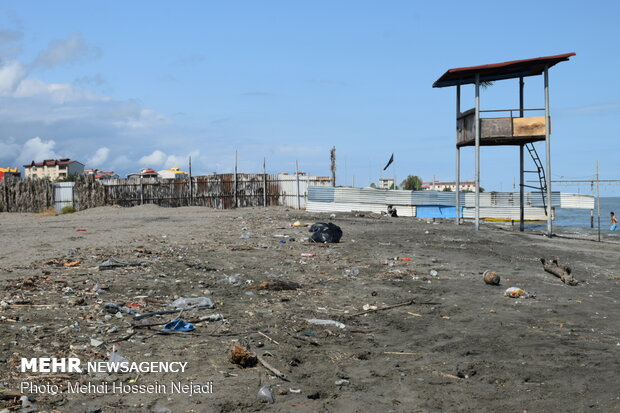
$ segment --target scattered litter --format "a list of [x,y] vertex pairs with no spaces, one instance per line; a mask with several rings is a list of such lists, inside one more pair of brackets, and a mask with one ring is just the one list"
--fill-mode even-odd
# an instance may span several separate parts
[[88,230],[84,229],[76,229],[76,231],[80,232],[84,232]]
[[346,277],[354,277],[358,275],[359,275],[360,272],[358,268],[356,267],[352,267],[350,268],[346,268],[342,270],[342,275]]
[[317,255],[313,253],[301,253],[301,256],[304,257],[314,257]]
[[255,235],[252,233],[245,233],[240,236],[240,239],[248,239],[253,237]]
[[483,273],[484,281],[486,284],[491,285],[499,285],[500,283],[500,278],[497,274],[496,272],[487,270]]
[[312,232],[312,235],[310,239],[314,242],[327,243],[338,243],[342,237],[343,233],[340,227],[332,223],[326,223],[318,222],[310,226],[309,232]]
[[177,319],[165,325],[162,329],[162,331],[167,332],[189,332],[195,330],[195,326],[191,323],[185,321],[181,319]]
[[345,324],[342,323],[334,320],[316,319],[307,319],[306,321],[312,324],[318,325],[333,326],[343,329],[345,328]]
[[236,274],[233,275],[230,275],[224,278],[219,280],[218,283],[228,283],[232,285],[238,285],[242,283],[249,281],[245,279]]
[[301,389],[297,389],[289,388],[289,392],[292,393],[301,393]]
[[270,404],[274,404],[275,402],[275,398],[269,386],[265,385],[265,386],[261,387],[258,393],[258,396],[259,400],[264,401]]
[[417,313],[409,312],[407,312],[407,314],[413,316],[418,317],[422,317],[422,315]]
[[335,383],[338,386],[348,386],[350,385],[350,381],[346,379],[342,379],[335,381]]
[[279,243],[282,244],[286,244],[286,241],[284,240],[280,240]]
[[119,354],[120,353],[115,352],[111,352],[109,355],[108,359],[108,363],[114,364],[121,363],[129,363],[129,360]]
[[402,261],[410,261],[413,259],[406,257],[401,258]]
[[111,302],[109,302],[104,305],[104,310],[112,314],[123,313],[134,315],[135,311],[125,306],[122,306],[118,304]]
[[434,270],[430,270],[429,274],[434,277],[437,277],[438,276],[438,272],[437,271],[433,269]]
[[213,314],[208,316],[202,317],[201,317],[199,321],[202,322],[213,322],[220,321],[224,320],[224,316],[222,314],[216,313],[218,314]]
[[103,341],[97,339],[91,338],[90,341],[90,345],[94,347],[98,347],[102,345],[103,343]]
[[104,270],[118,268],[133,267],[142,266],[142,263],[129,263],[120,261],[112,257],[112,258],[106,260],[102,263],[97,266],[99,270]]
[[366,304],[362,306],[363,310],[376,310],[378,307],[374,305]]
[[206,297],[194,297],[190,298],[180,297],[170,304],[177,309],[188,309],[200,307],[203,308],[216,308],[213,302],[210,298]]
[[517,287],[510,287],[505,291],[504,296],[510,297],[513,298],[535,298],[535,294],[533,293],[529,293]]
[[67,267],[74,267],[80,264],[81,262],[81,260],[77,260],[73,261],[64,263],[64,266]]
[[293,227],[298,227],[302,226],[301,222],[299,221],[295,221],[294,223],[290,224],[292,228]]

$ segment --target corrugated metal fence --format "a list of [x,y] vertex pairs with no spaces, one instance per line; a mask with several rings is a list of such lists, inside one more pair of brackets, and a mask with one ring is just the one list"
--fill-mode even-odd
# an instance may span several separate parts
[[[401,216],[436,217],[455,217],[455,192],[388,190],[368,188],[316,187],[310,187],[308,191],[308,199],[307,210],[314,212],[343,212],[360,211],[380,213],[386,211],[388,205],[393,205]],[[480,194],[480,213],[482,218],[494,219],[519,220],[519,192],[489,192]],[[594,209],[594,197],[590,195],[573,194],[554,192],[552,196],[552,207],[583,209]],[[526,192],[524,199],[525,220],[546,220],[542,196],[539,192]],[[461,193],[460,201],[461,215],[465,218],[473,218],[475,213],[475,193]]]

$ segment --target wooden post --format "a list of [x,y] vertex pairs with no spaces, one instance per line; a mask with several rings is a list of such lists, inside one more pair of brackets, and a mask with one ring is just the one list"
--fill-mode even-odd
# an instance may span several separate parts
[[335,146],[331,149],[330,154],[330,166],[332,177],[332,186],[335,187],[336,185],[336,150]]
[[296,159],[296,178],[297,198],[297,209],[301,209],[300,202],[300,191],[299,172],[298,162]]
[[238,187],[238,172],[237,155],[237,151],[235,151],[235,155],[234,176],[234,208],[238,208],[238,197],[237,193]]
[[264,156],[263,163],[263,190],[264,188],[263,195],[263,206],[267,208],[267,183],[266,164],[266,159]]
[[191,155],[189,158],[189,202],[189,206],[192,206],[193,204],[193,192],[192,173],[192,168]]

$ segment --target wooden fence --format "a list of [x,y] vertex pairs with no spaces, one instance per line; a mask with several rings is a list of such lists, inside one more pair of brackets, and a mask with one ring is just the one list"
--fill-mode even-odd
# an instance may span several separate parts
[[[138,178],[97,181],[91,176],[79,176],[73,187],[74,206],[78,209],[85,209],[99,206],[116,205],[127,207],[145,204],[154,204],[165,207],[200,206],[222,209],[239,207],[284,205],[304,207],[307,196],[307,186],[315,184],[323,185],[330,184],[323,178],[314,178],[302,176],[303,185],[300,185],[300,178],[294,175],[250,174],[217,174],[172,180],[153,178]],[[0,210],[12,212],[36,212],[54,206],[54,182],[42,179],[28,179],[26,180],[6,180],[0,183]]]

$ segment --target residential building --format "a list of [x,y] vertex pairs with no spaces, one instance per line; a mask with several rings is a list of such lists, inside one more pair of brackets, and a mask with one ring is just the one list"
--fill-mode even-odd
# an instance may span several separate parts
[[394,184],[395,182],[394,178],[380,178],[379,181],[379,188],[382,189],[390,189],[394,188]]
[[95,168],[92,168],[88,169],[84,169],[84,175],[92,175],[94,176],[96,180],[113,179],[118,179],[119,175],[112,171],[103,171]]
[[53,180],[66,178],[71,175],[79,175],[84,173],[84,164],[69,158],[61,158],[57,160],[53,159],[45,160],[41,162],[37,162],[33,161],[29,164],[23,165],[25,170],[25,178],[49,178]]
[[185,172],[181,171],[179,167],[172,167],[172,168],[165,170],[159,171],[158,174],[160,178],[165,179],[172,179],[183,178],[189,176],[189,174]]
[[151,168],[142,168],[139,173],[133,173],[128,175],[127,178],[141,178],[139,179],[148,178],[158,178],[158,172]]
[[19,178],[21,177],[21,173],[19,172],[18,168],[12,168],[8,167],[10,168],[0,168],[0,183],[4,178],[6,176],[13,176]]
[[[451,191],[456,191],[456,182],[443,182],[435,180],[428,182],[424,182],[421,188],[423,190],[429,190],[440,191],[449,190],[445,188],[447,188]],[[462,181],[459,185],[460,191],[475,191],[475,181]]]

